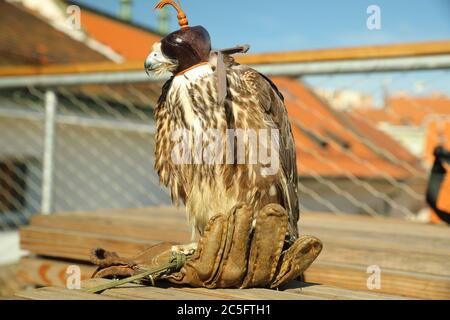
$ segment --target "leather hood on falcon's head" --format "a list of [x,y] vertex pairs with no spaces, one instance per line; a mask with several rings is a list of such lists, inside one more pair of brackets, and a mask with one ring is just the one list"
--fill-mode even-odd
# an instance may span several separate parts
[[185,14],[182,10],[180,5],[171,0],[162,0],[156,5],[155,9],[161,9],[167,5],[171,5],[177,10],[180,29],[168,35],[161,40],[161,49],[163,54],[169,58],[178,61],[178,68],[175,73],[182,72],[200,63],[208,61],[212,49],[211,46],[211,39],[207,30],[201,26],[190,27]]

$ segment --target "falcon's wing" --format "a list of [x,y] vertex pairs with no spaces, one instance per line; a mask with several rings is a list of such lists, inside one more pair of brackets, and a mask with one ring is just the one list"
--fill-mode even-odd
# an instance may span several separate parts
[[255,112],[260,112],[264,122],[273,123],[274,126],[279,129],[280,143],[279,155],[280,159],[281,180],[278,187],[282,194],[284,206],[289,212],[291,222],[295,228],[295,233],[297,230],[297,224],[299,217],[298,184],[298,179],[295,144],[288,117],[287,110],[284,103],[284,98],[276,86],[270,79],[251,68],[241,65],[234,64],[230,69],[237,71],[241,80],[241,85],[244,84],[242,89],[250,92],[254,98],[256,98],[257,104]]

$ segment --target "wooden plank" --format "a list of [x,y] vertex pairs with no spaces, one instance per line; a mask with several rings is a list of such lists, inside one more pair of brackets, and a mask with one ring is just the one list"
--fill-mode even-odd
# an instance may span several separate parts
[[[297,296],[290,293],[285,294],[281,293],[275,297],[273,290],[266,291],[262,289],[243,290],[210,290],[198,288],[185,288],[162,282],[157,284],[163,288],[154,288],[150,291],[143,290],[142,286],[131,284],[119,288],[121,290],[108,290],[105,294],[119,298],[128,299],[132,298],[141,299],[264,299],[323,299],[314,295],[302,296]],[[37,257],[33,258],[30,257],[21,259],[20,264],[22,276],[29,284],[40,286],[47,286],[66,287],[66,271],[69,266],[74,264],[80,267],[81,275],[83,282],[83,288],[91,288],[101,284],[109,280],[101,279],[89,279],[96,268],[97,267],[80,263],[60,261],[53,259]]]
[[[325,286],[308,285],[301,288],[291,288],[284,291],[280,291],[265,289],[214,289],[192,288],[163,288],[147,287],[134,284],[128,284],[128,285],[107,290],[101,294],[94,295],[85,293],[78,290],[69,290],[61,288],[49,287],[33,290],[20,291],[16,294],[15,298],[37,300],[108,300],[115,299],[138,300],[208,300],[212,299],[249,300],[313,300],[336,299],[342,300],[351,299],[369,299],[373,300],[398,299],[402,299],[400,297],[347,290]],[[83,282],[82,289],[91,288],[109,281],[104,279],[95,279]]]
[[423,237],[439,238],[450,239],[450,231],[448,227],[443,225],[432,225],[404,220],[391,218],[373,217],[354,215],[336,215],[324,213],[315,213],[305,212],[307,213],[302,213],[299,224],[300,228],[311,226],[333,229],[373,232],[380,234],[393,234],[414,236]]
[[111,236],[129,237],[134,239],[177,242],[182,243],[186,243],[190,242],[191,232],[184,216],[179,217],[169,217],[153,215],[149,213],[142,217],[137,211],[131,213],[123,213],[114,212],[110,214],[106,212],[95,212],[90,215],[81,213],[65,214],[57,214],[50,216],[36,216],[31,220],[31,225],[41,227],[63,230],[86,232]]
[[[445,54],[450,54],[450,40],[409,43],[343,48],[294,51],[241,55],[236,57],[238,62],[244,64],[271,64],[296,63],[347,60],[376,59],[418,56],[423,56]],[[142,61],[133,61],[120,64],[109,62],[77,64],[71,64],[44,66],[26,66],[4,67],[0,68],[0,77],[11,76],[44,75],[71,74],[87,73],[112,72],[143,71]]]
[[154,207],[135,209],[121,209],[101,210],[89,212],[80,211],[76,212],[70,212],[56,213],[49,216],[36,215],[31,218],[30,224],[40,226],[54,226],[53,223],[58,224],[58,220],[71,221],[76,222],[101,221],[107,223],[115,220],[127,222],[130,221],[137,223],[142,223],[147,226],[156,227],[152,222],[154,218],[158,222],[175,223],[177,227],[181,226],[185,230],[188,226],[186,214],[184,209],[179,209],[171,206],[169,207]]
[[[160,283],[166,287],[150,287],[134,284],[130,284],[107,290],[100,294],[94,296],[79,290],[68,290],[60,288],[50,287],[35,290],[18,292],[16,298],[29,299],[75,300],[80,299],[121,299],[134,300],[138,299],[153,300],[159,299],[170,300],[208,300],[212,299],[253,300],[308,300],[341,299],[392,299],[399,298],[380,294],[353,291],[319,285],[294,282],[286,290],[273,290],[257,288],[255,289],[215,289],[193,288],[181,287],[165,283]],[[82,282],[82,289],[92,288],[112,281],[103,279],[93,279]]]
[[119,300],[114,297],[90,294],[77,290],[71,290],[60,288],[51,287],[47,287],[43,288],[28,290],[24,290],[19,292],[15,294],[15,297],[19,299],[32,300]]
[[[398,288],[390,286],[386,288],[383,287],[383,296],[375,292],[363,292],[353,290],[367,290],[366,283],[368,275],[362,267],[357,267],[347,264],[329,264],[317,262],[312,265],[306,274],[307,280],[311,282],[323,283],[319,286],[306,286],[299,287],[298,282],[294,282],[288,286],[281,288],[288,292],[292,289],[297,294],[299,289],[304,296],[302,299],[395,299],[400,298],[399,294],[404,292],[400,283]],[[80,267],[82,280],[89,279],[96,267],[81,263],[61,261],[52,259],[36,257],[34,258],[23,258],[20,262],[22,277],[30,284],[39,286],[43,286],[47,285],[65,287],[65,273],[68,266],[75,264]],[[196,293],[200,292],[209,296],[224,299],[254,299],[261,298],[261,293],[257,291],[228,292],[228,289],[211,291],[202,292],[203,289],[185,288],[175,288],[173,289]],[[396,272],[391,270],[382,270],[382,278],[390,279],[398,275]],[[417,283],[417,278],[422,279],[421,275],[410,273],[407,280],[409,282]],[[432,292],[436,283],[432,281],[429,287],[431,292],[427,292],[424,296],[415,296],[418,298],[434,296]],[[273,296],[262,295],[268,299],[273,299]],[[96,278],[88,281],[98,281]],[[158,286],[165,286],[159,282]],[[394,297],[386,294],[396,295]],[[334,275],[332,278],[330,274]]]
[[20,236],[21,248],[37,254],[54,257],[88,261],[90,253],[92,248],[101,247],[116,252],[120,255],[129,257],[136,255],[150,246],[160,242],[158,241],[132,239],[125,237],[108,236],[92,233],[71,231],[29,226],[20,229]]
[[[225,289],[221,290],[196,288],[166,288],[148,287],[135,284],[127,284],[127,285],[107,290],[100,294],[88,294],[79,290],[69,290],[61,288],[52,287],[48,287],[32,290],[21,291],[16,294],[16,298],[36,300],[113,300],[117,299],[136,300],[203,300],[220,300],[224,299],[241,300],[267,300],[315,300],[324,298],[294,293],[264,289]],[[82,289],[90,288],[112,281],[103,279],[93,279],[82,283]]]
[[[422,299],[450,299],[450,278],[446,276],[438,276],[413,272],[404,272],[382,268],[381,271],[381,289],[373,291],[377,292],[415,298]],[[322,283],[331,286],[356,290],[367,290],[367,280],[369,276],[366,272],[366,267],[349,264],[322,262],[313,263],[311,267],[306,271],[305,276],[306,281]]]
[[378,244],[360,240],[353,242],[346,240],[338,241],[323,239],[324,247],[322,252],[317,261],[344,263],[350,263],[365,266],[377,265],[381,268],[386,268],[404,271],[418,272],[433,275],[440,275],[450,277],[450,257],[447,255],[441,255],[433,253],[428,254],[423,252],[406,251],[401,248],[396,247],[382,246]]
[[[80,267],[81,277],[84,287],[90,288],[100,284],[104,279],[89,279],[97,267],[91,265],[39,257],[29,257],[21,259],[20,264],[20,268],[23,278],[27,283],[39,286],[50,286],[65,287],[66,283],[66,271],[69,266],[74,264]],[[189,297],[191,294],[203,295],[203,298],[218,299],[257,299],[263,296],[273,300],[273,294],[271,295],[258,292],[258,290],[237,292],[224,290],[211,290],[192,288],[182,288],[174,286],[171,290],[175,290],[186,297],[187,292]],[[130,292],[121,290],[120,292],[112,292],[117,297],[121,297],[125,298]],[[282,295],[286,299],[290,298],[303,299],[312,299],[315,297],[300,297],[289,295]],[[136,297],[145,298],[149,298],[146,294],[139,291],[132,294]],[[168,287],[170,284],[159,283],[158,286]],[[166,297],[168,299],[167,292],[165,293]],[[281,299],[281,296],[276,297]]]
[[296,281],[292,281],[292,282],[286,285],[282,289],[286,292],[290,292],[298,294],[307,295],[305,296],[311,295],[321,297],[328,299],[337,300],[341,300],[345,299],[352,300],[405,300],[410,298],[373,292],[352,290],[324,285],[323,284],[319,285],[315,283],[304,283]]
[[64,261],[53,259],[38,257],[25,257],[20,260],[18,270],[18,275],[24,283],[37,286],[49,286],[64,287],[66,286],[67,272],[69,266],[77,265],[80,269],[81,275],[81,280],[88,280],[97,268],[96,266],[88,264],[72,261]]
[[[259,288],[251,289],[216,289],[194,288],[177,286],[169,283],[160,282],[157,288],[153,287],[147,287],[134,284],[128,285],[105,291],[102,295],[111,295],[117,297],[137,296],[146,299],[156,299],[155,297],[164,299],[177,300],[219,299],[236,300],[324,300],[324,297],[316,297],[313,295],[304,295],[292,292],[288,292],[273,290]],[[104,279],[93,279],[82,283],[83,288],[91,288],[109,281]]]
[[397,234],[379,233],[371,231],[364,231],[348,229],[320,227],[308,225],[304,225],[301,229],[301,234],[312,234],[324,241],[336,243],[340,243],[344,242],[351,244],[356,243],[363,244],[370,247],[377,247],[381,248],[385,247],[392,248],[406,252],[418,252],[431,254],[444,255],[450,258],[450,247],[448,244],[450,239],[435,237],[429,237],[415,236],[404,234]]
[[18,277],[19,265],[15,264],[13,265],[0,265],[0,300],[9,298],[14,295],[14,293],[22,289],[27,283],[22,279]]
[[309,295],[304,295],[296,293],[259,288],[243,289],[216,289],[212,290],[203,288],[181,288],[174,290],[179,290],[185,292],[193,292],[201,294],[209,295],[215,298],[246,300],[327,300],[324,298],[319,296]]
[[[212,297],[200,293],[184,292],[169,288],[151,287],[134,284],[128,284],[126,285],[104,291],[101,295],[107,297],[111,297],[125,299],[134,299],[157,300],[212,300]],[[87,281],[82,282],[82,288],[85,289],[93,288],[106,283],[111,282],[111,280],[101,279],[92,279]]]

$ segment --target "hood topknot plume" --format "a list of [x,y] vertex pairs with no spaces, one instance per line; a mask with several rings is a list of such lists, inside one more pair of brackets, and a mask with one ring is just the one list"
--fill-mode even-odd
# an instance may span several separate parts
[[178,14],[178,21],[181,28],[187,28],[189,27],[188,22],[186,15],[183,10],[182,10],[180,1],[178,0],[178,3],[172,0],[161,0],[155,7],[155,9],[161,9],[165,7],[166,5],[170,5],[174,7],[176,10]]

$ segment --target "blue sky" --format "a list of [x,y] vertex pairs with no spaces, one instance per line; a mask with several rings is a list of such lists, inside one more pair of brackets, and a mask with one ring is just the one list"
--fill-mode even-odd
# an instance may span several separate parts
[[[251,52],[261,52],[343,47],[367,45],[450,39],[450,0],[314,0],[307,1],[299,0],[181,0],[191,25],[203,25],[211,33],[214,48],[223,48],[246,43],[251,45]],[[436,71],[332,76],[332,75],[309,77],[305,79],[310,85],[331,89],[355,89],[371,94],[381,104],[383,93],[383,86],[387,85],[391,93],[405,91],[419,95],[437,92],[443,92],[450,95],[450,70],[438,70]],[[158,0],[134,0],[133,13],[133,21],[156,28],[156,12],[152,9]],[[381,8],[381,30],[369,31],[366,25],[368,6],[375,4]],[[76,0],[80,3],[84,3],[113,14],[117,14],[119,10],[119,0]],[[178,30],[175,11],[171,9],[172,19],[171,30]]]
[[[221,48],[243,43],[250,43],[253,52],[322,48],[430,40],[450,39],[450,0],[339,0],[318,0],[314,1],[292,0],[182,0],[182,4],[192,25],[202,24],[211,32],[214,47]],[[133,20],[152,27],[156,26],[156,13],[152,8],[158,0],[134,0]],[[366,26],[367,7],[373,4],[378,5],[381,9],[382,30],[369,31]],[[116,15],[119,9],[119,0],[77,0],[81,3],[85,3]],[[173,11],[172,30],[177,30],[175,10]]]

